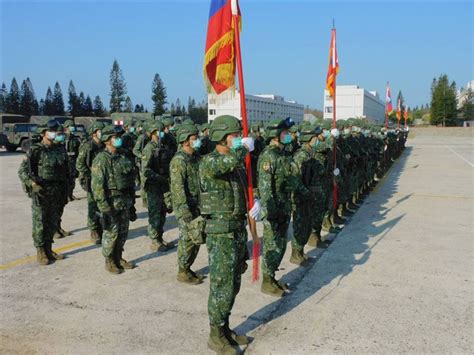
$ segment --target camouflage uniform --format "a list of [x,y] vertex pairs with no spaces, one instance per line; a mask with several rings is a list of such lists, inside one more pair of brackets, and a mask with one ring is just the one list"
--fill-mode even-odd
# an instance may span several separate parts
[[[81,186],[87,193],[87,204],[88,208],[87,221],[87,225],[91,233],[91,239],[96,243],[100,243],[102,232],[101,222],[96,202],[91,189],[91,170],[94,158],[96,157],[99,152],[103,150],[103,146],[102,142],[96,142],[92,137],[88,141],[84,141],[80,146],[79,153],[76,164],[76,168],[79,173],[79,179]],[[105,126],[100,122],[95,122],[89,129],[89,134],[91,135],[100,130]]]
[[[243,147],[235,150],[229,150],[227,154],[219,153],[217,149],[202,158],[199,165],[200,197],[200,207],[201,213],[206,220],[205,234],[209,258],[210,288],[208,303],[208,311],[211,328],[208,346],[215,351],[235,351],[232,346],[231,332],[229,326],[229,318],[236,296],[240,290],[241,282],[241,276],[247,268],[248,253],[247,249],[246,212],[245,189],[246,176],[244,166],[245,157],[248,151]],[[239,120],[231,116],[219,116],[212,122],[210,130],[210,139],[214,142],[221,142],[228,134],[240,132],[241,128]]]
[[73,193],[75,186],[75,181],[78,176],[78,172],[76,168],[76,163],[79,153],[79,149],[81,142],[78,136],[75,135],[70,131],[75,128],[73,121],[69,120],[65,122],[65,128],[69,128],[69,133],[66,133],[65,138],[64,146],[68,156],[69,160],[70,174],[70,178],[71,176],[68,192],[68,197],[70,200],[74,200]]
[[[139,175],[137,166],[136,162],[136,158],[133,152],[133,150],[137,140],[137,137],[135,133],[135,129],[133,121],[131,119],[127,119],[124,123],[124,127],[129,130],[122,135],[122,145],[121,149],[124,154],[132,163],[134,167],[134,180],[139,182]],[[133,198],[132,205],[130,209],[130,221],[135,221],[137,218],[135,204],[135,194],[133,194]]]
[[[67,198],[67,189],[70,171],[68,164],[68,159],[63,148],[52,143],[49,145],[41,142],[32,145],[27,155],[20,165],[18,175],[25,191],[32,200],[32,234],[34,245],[37,249],[38,257],[38,262],[43,265],[49,264],[50,260],[57,260],[65,258],[61,255],[52,252],[53,235],[58,230],[61,216],[61,206]],[[57,121],[48,121],[48,125],[40,126],[38,129],[40,133],[46,132],[55,132],[58,127]]]
[[[173,209],[179,226],[180,234],[178,245],[178,266],[179,270],[178,279],[180,281],[191,283],[198,283],[202,282],[191,269],[199,251],[200,245],[195,243],[189,234],[190,222],[201,215],[198,207],[199,195],[198,158],[198,153],[190,154],[180,147],[170,163],[170,187]],[[192,126],[182,125],[177,132],[179,144],[185,141],[192,135],[197,135],[198,131],[196,127]]]
[[[141,171],[141,166],[142,162],[141,162],[143,150],[150,140],[148,133],[146,132],[148,125],[146,122],[143,126],[143,131],[138,137],[132,151],[136,158],[136,165],[140,173]],[[143,207],[148,207],[145,191],[141,188],[140,194],[142,198],[142,203]],[[141,174],[138,174],[141,186],[143,185],[141,178]]]
[[[150,140],[142,152],[141,165],[141,180],[142,186],[148,205],[149,218],[148,235],[152,241],[152,250],[158,251],[167,250],[173,246],[163,241],[164,226],[166,219],[167,207],[165,201],[165,194],[169,194],[169,165],[174,153],[169,148],[166,144],[166,135],[157,142]],[[148,130],[150,136],[155,132],[162,133],[162,126],[159,122],[149,123]]]
[[[128,236],[129,220],[129,213],[134,193],[134,165],[124,154],[119,148],[115,153],[105,149],[97,155],[92,164],[91,177],[91,187],[98,209],[103,217],[103,222],[102,253],[106,259],[106,270],[111,263],[119,269],[124,245]],[[104,143],[114,134],[119,135],[121,128],[111,125],[104,128],[101,139]]]

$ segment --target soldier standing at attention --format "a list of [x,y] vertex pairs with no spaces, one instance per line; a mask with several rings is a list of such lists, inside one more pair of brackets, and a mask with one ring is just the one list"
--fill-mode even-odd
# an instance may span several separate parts
[[[133,149],[137,141],[137,137],[135,133],[136,129],[133,121],[130,117],[124,121],[124,128],[125,132],[122,136],[122,150],[126,157],[131,161],[134,166],[134,171],[135,181],[139,180],[138,178],[139,172],[136,166],[136,158],[133,152]],[[130,221],[134,222],[137,218],[135,204],[135,193],[133,196],[133,201],[132,205],[130,209]]]
[[66,197],[69,174],[68,158],[63,149],[54,144],[58,123],[54,120],[50,120],[44,125],[38,126],[38,132],[41,136],[41,141],[33,145],[20,166],[18,173],[20,179],[25,190],[32,199],[32,234],[34,245],[37,250],[37,260],[40,265],[47,265],[52,261],[65,259],[63,255],[55,253],[52,249],[53,235],[59,229],[60,215],[60,205],[57,203]]
[[147,131],[151,138],[150,142],[147,144],[143,150],[141,162],[141,177],[142,189],[148,204],[149,220],[148,231],[148,235],[152,241],[150,248],[153,251],[165,251],[173,248],[173,244],[164,241],[163,236],[167,210],[164,199],[164,194],[169,191],[169,165],[172,155],[162,143],[165,136],[162,125],[159,121],[151,122],[147,125]]
[[79,152],[79,148],[81,143],[79,137],[74,134],[76,128],[72,120],[68,120],[64,123],[65,133],[65,140],[64,144],[68,156],[71,173],[71,181],[69,187],[68,197],[69,201],[71,201],[76,199],[73,193],[75,186],[75,180],[78,176],[78,173],[76,169],[76,163]]
[[198,152],[201,145],[201,141],[198,136],[198,130],[194,125],[186,124],[178,126],[177,133],[177,141],[180,145],[176,154],[171,161],[170,168],[170,186],[173,208],[178,224],[180,232],[180,236],[178,244],[178,271],[177,280],[189,284],[202,284],[203,276],[197,274],[190,269],[197,256],[200,246],[191,236],[189,232],[191,221],[200,216],[199,205]]
[[[153,122],[143,121],[141,132],[137,139],[132,151],[136,158],[137,166],[139,173],[141,170],[141,164],[142,154],[143,150],[150,140],[150,136],[147,130],[148,124]],[[142,206],[148,208],[145,191],[141,187],[140,193],[142,200]],[[140,172],[139,174],[140,186],[142,186],[141,177]]]
[[[291,193],[297,189],[298,182],[292,171],[291,159],[286,156],[285,149],[293,141],[288,129],[295,124],[290,118],[283,120],[273,120],[266,126],[266,138],[270,142],[260,156],[258,163],[258,188],[262,203],[262,216],[264,229],[263,236],[263,259],[262,272],[263,278],[261,288],[261,292],[278,297],[282,297],[288,289],[287,285],[275,279],[275,273],[278,269],[285,252],[287,243],[287,234],[292,211]],[[305,197],[309,192],[303,185],[301,192]]]
[[105,125],[101,122],[96,122],[89,127],[88,131],[90,138],[81,144],[78,157],[76,164],[76,168],[79,173],[79,181],[82,187],[87,193],[87,203],[88,207],[87,224],[90,231],[90,238],[93,243],[100,244],[102,237],[102,228],[99,213],[96,202],[92,193],[91,186],[91,170],[93,161],[96,156],[103,148],[103,144],[101,141],[101,131]]
[[130,209],[134,192],[134,165],[124,154],[121,150],[122,141],[120,137],[124,129],[120,126],[108,125],[102,130],[101,139],[105,147],[96,157],[92,165],[91,178],[92,191],[99,211],[102,215],[103,223],[102,253],[105,258],[105,269],[114,274],[120,274],[125,269],[131,269],[135,266],[122,258],[123,248],[128,236]]
[[[200,192],[200,207],[201,213],[206,220],[205,234],[209,257],[210,289],[208,301],[208,311],[211,331],[208,341],[208,347],[217,353],[234,354],[238,353],[235,346],[249,344],[249,339],[245,336],[238,335],[229,328],[229,319],[236,296],[240,290],[241,276],[247,268],[246,260],[248,260],[246,222],[247,218],[246,197],[246,176],[244,166],[245,156],[254,146],[252,138],[241,138],[241,127],[240,122],[235,116],[219,116],[210,125],[210,141],[217,143],[214,151],[203,157],[199,165]],[[260,204],[257,199],[250,213],[254,217],[258,217]]]
[[297,265],[302,265],[308,260],[308,256],[304,252],[304,248],[307,243],[311,233],[312,217],[316,204],[321,202],[315,198],[317,194],[321,194],[321,184],[319,177],[316,173],[318,168],[314,158],[313,147],[318,140],[318,135],[321,134],[321,128],[314,125],[304,125],[301,130],[299,139],[302,144],[300,149],[297,150],[293,157],[294,167],[294,174],[302,183],[305,188],[300,191],[295,191],[293,195],[294,202],[293,223],[293,229],[292,252],[290,262]]

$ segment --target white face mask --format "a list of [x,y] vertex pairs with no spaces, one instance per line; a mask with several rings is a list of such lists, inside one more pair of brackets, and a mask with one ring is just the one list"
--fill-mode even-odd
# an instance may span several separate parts
[[56,136],[56,132],[48,131],[47,130],[46,135],[49,140],[54,140]]

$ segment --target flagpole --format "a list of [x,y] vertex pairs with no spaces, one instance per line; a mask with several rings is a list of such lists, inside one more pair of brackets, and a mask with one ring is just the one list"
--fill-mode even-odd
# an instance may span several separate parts
[[[236,8],[232,16],[233,17],[235,40],[236,57],[238,73],[241,114],[242,119],[243,133],[244,138],[248,136],[248,127],[244,84],[243,71],[240,42],[239,17]],[[254,282],[258,280],[259,276],[259,267],[260,241],[257,233],[256,222],[253,218],[249,217],[248,219],[250,232],[251,232],[253,243],[253,251],[252,255],[253,259],[252,280]],[[251,159],[250,154],[247,154],[245,162],[247,174],[248,198],[248,209],[250,210],[253,206],[254,199],[252,174]],[[236,0],[233,6],[237,7]]]
[[[336,89],[337,85],[336,80],[337,75],[335,73],[334,78],[334,82],[333,105],[333,119],[332,126],[334,130],[336,127]],[[333,174],[333,206],[336,211],[338,202],[337,199],[338,192],[338,188],[335,176]],[[334,136],[333,143],[333,172],[337,167],[337,160],[336,162],[337,154],[337,148],[336,139]],[[335,24],[333,18],[333,22],[334,40],[334,51],[333,56],[336,52],[336,33]],[[337,60],[334,56],[333,61]]]

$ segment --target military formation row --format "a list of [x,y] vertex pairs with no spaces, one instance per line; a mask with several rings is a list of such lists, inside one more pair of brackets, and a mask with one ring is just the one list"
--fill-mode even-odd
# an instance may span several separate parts
[[[344,222],[344,217],[351,215],[358,204],[403,150],[407,136],[404,130],[387,130],[363,125],[360,121],[338,122],[339,129],[308,123],[297,127],[290,118],[272,121],[264,127],[253,125],[251,137],[243,137],[240,120],[231,116],[221,116],[200,130],[189,120],[173,128],[173,122],[151,121],[135,127],[134,121],[126,121],[123,126],[95,124],[89,128],[90,139],[81,143],[72,134],[70,125],[66,124],[65,130],[53,120],[38,128],[42,141],[34,145],[20,167],[19,175],[25,190],[32,199],[33,237],[39,263],[43,265],[65,257],[52,251],[54,233],[63,233],[60,227],[62,212],[72,193],[76,176],[87,193],[88,213],[87,221],[93,242],[101,243],[107,271],[118,274],[135,266],[122,257],[130,222],[137,218],[135,210],[136,187],[139,186],[143,202],[148,208],[148,231],[152,250],[163,251],[175,247],[163,239],[166,214],[174,211],[180,232],[178,244],[178,281],[193,284],[203,283],[203,276],[190,269],[202,244],[206,243],[209,256],[210,289],[208,309],[211,331],[207,346],[219,353],[236,353],[236,346],[248,343],[248,337],[235,334],[229,327],[229,317],[249,259],[246,223],[259,219],[263,220],[262,292],[279,298],[289,292],[289,286],[274,277],[286,250],[289,223],[293,217],[292,264],[303,265],[309,260],[303,249],[308,245],[326,249],[331,241],[322,239],[321,230],[337,234]],[[245,158],[250,152],[255,199],[249,211]]]

